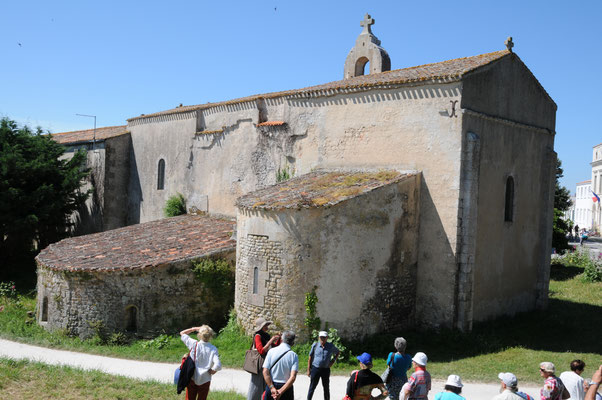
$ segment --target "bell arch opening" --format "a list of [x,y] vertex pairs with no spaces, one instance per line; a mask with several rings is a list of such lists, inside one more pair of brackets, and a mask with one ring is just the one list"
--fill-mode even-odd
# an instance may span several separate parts
[[[359,76],[369,74],[370,70],[370,62],[368,58],[366,57],[361,57],[356,61],[355,68],[355,76]],[[367,74],[366,71],[366,66],[367,68]]]

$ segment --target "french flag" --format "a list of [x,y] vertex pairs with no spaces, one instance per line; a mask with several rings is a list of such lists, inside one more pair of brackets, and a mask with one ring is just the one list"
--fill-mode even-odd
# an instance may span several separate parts
[[596,202],[600,202],[600,198],[595,192],[591,191],[591,189],[590,190],[593,195],[592,199],[594,203]]

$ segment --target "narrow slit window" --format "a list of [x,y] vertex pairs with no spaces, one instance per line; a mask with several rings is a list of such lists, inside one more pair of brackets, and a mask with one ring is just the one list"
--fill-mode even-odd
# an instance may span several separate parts
[[511,222],[513,221],[514,201],[514,181],[512,176],[509,176],[506,181],[505,200],[505,214],[504,221]]
[[43,299],[41,318],[42,323],[43,322],[47,322],[48,320],[48,299],[45,295]]
[[253,294],[257,294],[258,292],[258,278],[259,280],[258,273],[258,267],[254,267],[253,274]]
[[162,190],[164,189],[165,179],[165,163],[164,159],[160,159],[158,165],[157,189],[158,190]]

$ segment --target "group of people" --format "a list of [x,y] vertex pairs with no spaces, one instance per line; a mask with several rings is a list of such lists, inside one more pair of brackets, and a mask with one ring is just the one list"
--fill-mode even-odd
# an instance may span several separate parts
[[[345,400],[391,399],[420,400],[428,399],[431,388],[431,377],[427,369],[428,356],[422,352],[417,352],[413,357],[405,353],[407,341],[399,336],[393,343],[395,351],[389,354],[387,360],[387,370],[381,377],[371,370],[373,366],[372,357],[368,352],[357,356],[360,369],[352,372],[347,382]],[[257,318],[255,325],[252,348],[256,349],[263,360],[261,373],[252,374],[246,400],[294,400],[294,385],[299,369],[298,355],[291,349],[297,336],[291,331],[285,331],[272,336],[267,332],[272,322],[263,318]],[[602,400],[598,391],[602,378],[602,365],[595,371],[590,382],[581,377],[586,365],[580,360],[573,360],[569,370],[556,377],[554,363],[542,362],[538,367],[544,382],[538,400]],[[217,348],[209,343],[215,334],[208,325],[181,330],[181,339],[190,351],[190,355],[195,364],[194,374],[186,389],[186,400],[206,400],[212,375],[221,369]],[[330,400],[330,369],[341,353],[334,344],[328,341],[328,333],[322,330],[317,341],[310,348],[307,370],[310,381],[307,400],[311,400],[318,383],[322,381],[324,400]],[[531,400],[535,398],[519,390],[517,377],[511,372],[501,372],[498,376],[500,383],[500,393],[491,400]],[[435,395],[434,400],[465,400],[461,395],[463,386],[460,375],[449,375],[443,390]],[[198,340],[192,339],[188,334],[197,331]],[[408,379],[407,373],[412,367],[413,371]],[[372,396],[375,389],[381,394]]]

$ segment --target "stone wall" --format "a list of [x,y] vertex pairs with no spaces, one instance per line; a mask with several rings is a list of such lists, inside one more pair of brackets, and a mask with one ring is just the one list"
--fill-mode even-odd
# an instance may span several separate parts
[[127,225],[128,201],[128,188],[130,173],[130,160],[131,138],[130,134],[119,135],[105,140],[105,172],[103,184],[104,192],[103,207],[103,230],[107,230],[119,228]]
[[[237,262],[235,307],[241,324],[250,332],[256,317],[261,316],[271,319],[281,329],[294,329],[305,338],[309,333],[304,324],[306,313],[304,302],[306,294],[315,290],[318,299],[317,313],[322,323],[338,329],[344,337],[357,339],[369,334],[385,331],[393,332],[414,325],[415,313],[420,175],[414,175],[404,180],[345,201],[332,207],[273,211],[240,210],[237,219]],[[252,290],[256,281],[256,294]]]
[[[99,327],[104,335],[113,332],[127,332],[143,337],[152,337],[163,332],[174,333],[185,328],[207,323],[217,330],[223,325],[233,302],[233,293],[215,293],[198,282],[192,270],[192,261],[188,260],[149,268],[82,271],[76,272],[50,269],[38,261],[38,279],[37,283],[38,299],[38,322],[47,330],[63,330],[68,333],[85,338],[95,335],[95,327]],[[212,255],[229,260],[233,266],[235,254],[233,250],[226,253]]]
[[[136,120],[130,125],[135,161],[133,172],[136,176],[130,179],[131,222],[161,218],[161,210],[168,195],[180,191],[187,198],[207,196],[207,212],[231,216],[235,214],[234,202],[237,197],[275,182],[277,169],[287,167],[297,176],[322,168],[390,168],[422,171],[420,241],[419,264],[425,266],[417,270],[419,317],[427,325],[451,325],[454,317],[455,288],[447,283],[456,279],[456,246],[462,146],[461,118],[450,118],[451,102],[461,99],[461,82],[445,84],[429,84],[307,98],[275,98],[206,108],[177,117],[165,116]],[[162,154],[166,155],[168,182],[166,190],[156,190],[156,165]],[[257,126],[264,120],[286,122],[281,126],[266,128]]]

